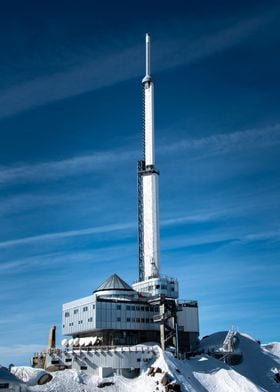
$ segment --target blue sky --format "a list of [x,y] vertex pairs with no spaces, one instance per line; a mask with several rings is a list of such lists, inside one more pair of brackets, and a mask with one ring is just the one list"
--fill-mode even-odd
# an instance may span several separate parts
[[160,171],[161,273],[179,277],[181,299],[198,299],[200,307],[201,336],[235,326],[265,342],[279,340],[279,272],[280,128],[279,105],[280,33],[279,24],[280,8],[278,2],[244,1],[189,1],[157,2],[126,2],[64,1],[30,2],[9,1],[1,4],[0,23],[0,132],[1,136],[0,151],[0,363],[27,363],[32,353],[46,346],[49,326],[56,324],[60,335],[62,303],[90,294],[106,277],[115,271],[130,284],[137,279],[136,161],[142,155],[142,102],[141,79],[144,73],[145,31],[151,32],[152,40],[152,72],[155,85],[155,114],[157,166]]

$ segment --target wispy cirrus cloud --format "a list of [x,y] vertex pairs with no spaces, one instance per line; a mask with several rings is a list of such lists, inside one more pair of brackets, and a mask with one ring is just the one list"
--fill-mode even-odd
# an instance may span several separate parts
[[195,152],[203,152],[203,155],[199,154],[198,158],[234,152],[251,149],[264,148],[280,143],[280,123],[276,123],[276,124],[268,126],[262,128],[250,129],[228,133],[220,133],[211,135],[206,137],[181,140],[177,142],[161,147],[162,152],[171,153],[176,151],[185,150]]
[[5,248],[22,245],[26,245],[31,244],[37,242],[54,241],[58,240],[81,236],[85,236],[97,234],[128,230],[135,227],[135,223],[123,223],[121,224],[114,224],[95,227],[77,230],[73,230],[60,232],[50,233],[11,240],[0,242],[0,248]]
[[38,181],[50,179],[59,179],[68,175],[76,175],[89,172],[96,170],[100,170],[100,168],[113,162],[121,161],[125,161],[133,156],[133,151],[122,151],[121,155],[118,151],[105,151],[103,152],[95,152],[91,155],[79,156],[67,159],[56,161],[41,162],[41,163],[30,165],[27,164],[8,167],[0,166],[0,184],[12,182],[23,182],[33,180]]
[[[81,63],[63,71],[39,77],[8,88],[0,92],[0,104],[1,110],[0,119],[34,107],[47,104],[55,101],[74,96],[118,83],[140,75],[142,71],[143,44],[139,44],[133,47],[117,49],[113,54],[101,57],[94,53],[86,60]],[[191,40],[186,36],[178,36],[174,43],[174,37],[165,39],[164,44],[154,56],[154,68],[159,71],[178,66],[190,64],[233,46],[237,44],[271,20],[276,15],[271,12],[267,14],[250,18],[210,33],[197,36]],[[78,58],[72,64],[79,63]]]
[[[128,149],[97,152],[82,156],[78,156],[67,159],[56,161],[50,161],[33,164],[26,164],[10,166],[0,166],[0,186],[11,183],[53,180],[85,173],[94,172],[112,165],[112,163],[117,164],[121,164],[133,159],[138,156],[138,151],[127,148]],[[208,156],[229,153],[244,150],[269,147],[280,143],[280,123],[257,129],[251,129],[227,133],[221,133],[200,138],[187,138],[165,145],[159,146],[158,153],[166,155],[167,153],[171,154],[183,151],[187,151],[197,155],[197,160]]]

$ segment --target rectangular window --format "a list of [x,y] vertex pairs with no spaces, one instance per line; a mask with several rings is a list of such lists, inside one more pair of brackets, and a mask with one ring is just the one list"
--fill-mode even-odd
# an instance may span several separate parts
[[69,317],[70,315],[70,313],[69,312],[65,312],[65,317]]
[[136,318],[136,323],[140,323],[140,318]]
[[63,328],[65,328],[65,324],[63,324]]
[[139,311],[140,309],[140,307],[138,306],[136,306],[136,310]]
[[119,317],[117,317],[117,322],[121,322],[121,318]]
[[93,303],[92,308],[95,309],[95,304],[94,305]]
[[93,320],[93,318],[91,316],[88,320],[88,322],[92,322]]
[[127,318],[127,322],[130,322],[132,320],[129,318]]
[[149,323],[149,318],[146,318],[146,323]]
[[127,305],[126,308],[126,310],[130,310],[130,305]]
[[9,387],[9,383],[0,383],[0,389],[2,389],[9,390],[10,388]]
[[146,306],[145,309],[145,311],[149,311],[149,306]]
[[74,314],[77,314],[78,313],[78,309],[74,309]]
[[141,306],[141,311],[144,311],[145,309],[145,307],[143,306]]
[[131,310],[135,311],[135,306],[131,306]]
[[144,323],[145,321],[145,319],[143,318],[141,318],[141,323]]
[[132,318],[132,322],[135,323],[135,318]]
[[82,308],[84,309],[83,310],[84,312],[88,310],[88,307],[86,306]]
[[117,305],[116,309],[117,307],[117,310],[121,310],[121,305]]

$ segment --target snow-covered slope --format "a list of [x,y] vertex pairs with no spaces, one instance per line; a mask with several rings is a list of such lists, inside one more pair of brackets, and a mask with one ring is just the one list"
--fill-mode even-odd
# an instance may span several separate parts
[[278,357],[280,357],[280,343],[276,342],[272,342],[274,343],[270,343],[262,345],[263,348],[273,354]]
[[[165,387],[161,382],[166,372],[169,382],[179,384],[182,391],[197,392],[265,392],[280,392],[280,384],[275,381],[275,371],[280,368],[279,343],[273,343],[263,346],[246,334],[238,334],[238,348],[243,354],[243,361],[238,365],[230,366],[205,354],[200,355],[187,360],[179,360],[173,357],[172,353],[164,352],[158,347],[158,356],[155,362],[148,365],[159,369],[150,376],[148,370],[137,379],[129,380],[117,375],[112,379],[104,379],[104,381],[113,383],[103,388],[108,392],[120,391],[125,392],[134,392],[165,391]],[[95,377],[89,377],[70,370],[53,373],[53,380],[49,383],[42,386],[30,387],[30,391],[61,392],[87,392],[100,391],[98,385],[102,380]],[[227,332],[220,332],[203,339],[200,347],[206,351],[213,347],[220,348]]]

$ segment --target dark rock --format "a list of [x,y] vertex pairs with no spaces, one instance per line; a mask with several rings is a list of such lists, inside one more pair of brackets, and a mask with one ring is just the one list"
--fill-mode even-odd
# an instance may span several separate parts
[[166,372],[165,372],[161,380],[161,384],[164,386],[167,386],[165,385],[169,384],[170,380],[169,374]]
[[107,381],[109,382],[101,382],[96,386],[99,388],[103,388],[105,387],[114,385],[114,382]]

